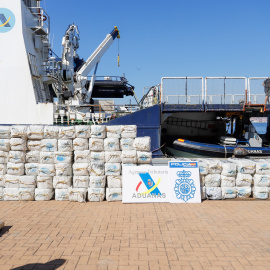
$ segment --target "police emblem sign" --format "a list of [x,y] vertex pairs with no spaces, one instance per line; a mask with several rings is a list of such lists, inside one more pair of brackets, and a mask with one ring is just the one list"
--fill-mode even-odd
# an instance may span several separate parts
[[170,192],[170,203],[201,203],[201,197],[200,182],[199,169],[198,162],[190,161],[169,161],[169,170]]

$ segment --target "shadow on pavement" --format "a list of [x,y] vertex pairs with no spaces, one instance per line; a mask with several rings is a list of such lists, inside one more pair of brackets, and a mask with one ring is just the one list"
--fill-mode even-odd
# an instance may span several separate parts
[[12,226],[4,226],[0,231],[0,237],[2,237],[5,233],[9,231]]
[[53,270],[57,269],[64,264],[66,260],[62,259],[57,259],[53,260],[43,264],[41,263],[37,263],[29,264],[21,266],[14,268],[10,269],[13,270],[21,270],[25,269],[32,270]]

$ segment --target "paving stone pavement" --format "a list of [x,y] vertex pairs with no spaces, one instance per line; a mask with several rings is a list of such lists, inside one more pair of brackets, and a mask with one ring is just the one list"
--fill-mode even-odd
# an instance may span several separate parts
[[5,221],[5,226],[0,232],[0,270],[11,269],[83,269],[131,270],[202,269],[270,269],[270,201],[255,201],[205,201],[201,204],[152,204],[123,204],[119,202],[84,203],[51,201],[47,202],[0,202],[0,219]]

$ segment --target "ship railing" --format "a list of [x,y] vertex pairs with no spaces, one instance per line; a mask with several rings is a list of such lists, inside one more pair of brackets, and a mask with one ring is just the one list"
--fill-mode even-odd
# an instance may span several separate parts
[[[165,103],[170,104],[203,104],[203,96],[201,95],[187,95],[189,96],[183,95],[163,95],[163,99]],[[171,101],[172,99],[173,103]]]
[[[28,7],[33,16],[33,25],[31,25],[31,27],[34,31],[35,32],[39,34],[47,34],[47,36],[50,32],[50,17],[42,7]],[[39,32],[39,30],[42,30],[42,32]]]
[[224,98],[224,95],[222,94],[218,95],[208,95],[206,100],[207,104],[245,104],[245,94],[226,94]]
[[248,80],[248,103],[253,104],[264,104],[264,100],[265,94],[255,94],[255,92],[258,93],[262,93],[263,90],[264,92],[264,80],[269,79],[270,79],[270,77],[249,77]]

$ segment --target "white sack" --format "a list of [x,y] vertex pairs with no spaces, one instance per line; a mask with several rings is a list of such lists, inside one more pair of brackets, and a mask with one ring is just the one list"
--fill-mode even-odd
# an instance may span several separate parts
[[120,138],[121,136],[121,126],[106,126],[107,137],[110,138]]
[[53,177],[51,176],[37,176],[37,188],[42,189],[53,189]]
[[19,190],[18,197],[20,201],[34,201],[35,199],[35,188],[19,188]]
[[237,190],[236,187],[222,187],[222,199],[232,199],[236,198],[237,194]]
[[79,151],[88,150],[89,148],[89,143],[88,141],[90,140],[83,138],[75,138],[73,141],[73,150],[75,151]]
[[4,196],[4,201],[18,201],[19,199],[19,189],[17,188],[5,188],[4,191],[3,198]]
[[56,189],[69,189],[67,188],[71,187],[71,176],[54,176],[53,179],[53,187]]
[[121,137],[124,138],[135,138],[137,135],[137,126],[135,125],[125,125],[121,126]]
[[26,143],[26,139],[24,138],[11,138],[10,141],[10,149],[14,151],[26,151],[27,149]]
[[73,187],[76,188],[88,188],[89,182],[89,176],[78,176],[74,175],[73,178]]
[[205,186],[205,176],[204,175],[200,175],[200,186]]
[[29,176],[37,176],[39,172],[39,164],[37,163],[26,163],[25,166],[25,174]]
[[66,126],[64,127],[59,127],[59,139],[74,139],[75,137],[75,127],[73,126]]
[[30,176],[22,175],[24,176],[20,176],[19,181],[19,188],[32,188],[32,189],[36,188],[36,180],[35,176]]
[[97,152],[91,151],[90,156],[90,161],[93,162],[103,162],[104,164],[105,160],[105,154],[102,150],[102,152]]
[[120,141],[120,146],[121,150],[125,151],[134,150],[133,144],[134,142],[134,138],[122,138]]
[[249,186],[250,187],[252,183],[252,175],[248,174],[246,174],[238,173],[236,179],[236,186],[241,187],[245,186]]
[[4,175],[0,175],[0,187],[4,187],[5,185],[5,176]]
[[221,174],[225,176],[235,176],[237,172],[237,169],[236,164],[229,161],[222,161],[221,166],[222,166],[222,170]]
[[64,188],[66,189],[55,189],[55,200],[58,201],[68,201],[69,199],[69,193],[68,188]]
[[41,140],[41,151],[46,152],[54,152],[58,150],[58,143],[57,139],[45,139]]
[[44,135],[44,126],[42,125],[29,125],[27,129],[27,135],[28,139],[40,140],[43,139]]
[[260,159],[261,160],[256,160],[256,174],[265,175],[270,175],[270,163],[268,159],[268,161]]
[[104,141],[104,150],[107,151],[116,151],[120,150],[120,148],[119,139],[117,138],[105,138]]
[[122,188],[106,188],[106,200],[109,201],[121,201],[122,199]]
[[103,139],[95,138],[90,138],[89,141],[89,150],[94,151],[104,151],[104,141]]
[[11,127],[9,126],[0,126],[0,139],[10,139],[11,135]]
[[105,152],[105,162],[110,163],[121,163],[122,161],[121,157],[122,151],[108,151],[110,152]]
[[20,176],[12,175],[5,175],[4,181],[5,185],[5,188],[19,188],[20,178]]
[[134,141],[133,146],[135,150],[140,151],[148,151],[148,153],[151,149],[151,138],[147,136],[143,137],[138,137],[134,139]]
[[45,164],[54,164],[55,154],[52,152],[40,152],[40,163]]
[[55,164],[56,177],[57,176],[71,176],[72,174],[72,165],[69,163],[59,163]]
[[59,126],[45,126],[44,129],[44,139],[58,139],[59,133]]
[[152,160],[152,152],[137,151],[137,160],[138,164],[151,164]]
[[221,183],[221,175],[219,174],[210,174],[206,175],[204,180],[205,182],[205,186],[208,187],[220,187]]
[[10,151],[8,154],[8,162],[15,163],[25,163],[26,159],[25,158],[25,152],[23,151]]
[[107,176],[107,186],[110,188],[121,188],[122,186],[122,176],[120,175],[118,176]]
[[90,150],[85,150],[83,151],[74,151],[74,162],[77,163],[89,163],[90,161]]
[[254,174],[255,172],[256,167],[256,163],[253,161],[247,159],[243,159],[231,158],[233,159],[228,159],[232,162],[233,162],[237,164],[237,169],[238,173],[247,174]]
[[105,188],[88,188],[88,201],[93,202],[97,202],[104,201],[105,195]]
[[55,176],[55,168],[53,164],[39,164],[38,169],[38,175],[41,176]]
[[247,198],[251,196],[251,187],[249,186],[250,187],[246,186],[242,186],[244,187],[236,187],[237,193],[237,197],[240,198]]
[[105,174],[105,168],[104,163],[100,162],[91,162],[89,168],[90,176],[101,176]]
[[208,163],[203,160],[198,160],[199,172],[201,176],[204,176],[208,174],[209,172],[209,167]]
[[12,126],[11,127],[11,137],[14,138],[26,138],[27,136],[27,130],[28,126],[24,125],[14,125]]
[[270,175],[265,175],[255,174],[253,179],[254,181],[254,186],[265,187],[269,187],[270,185]]
[[104,175],[102,176],[90,176],[90,180],[89,185],[90,188],[104,188],[106,184],[106,176]]
[[201,199],[204,200],[206,199],[206,187],[202,186],[200,187],[201,189]]
[[222,170],[221,161],[217,159],[205,159],[205,160],[208,164],[208,170],[209,174],[221,174]]
[[[7,174],[12,175],[24,175],[24,163],[7,163]],[[1,175],[1,170],[0,173]]]
[[221,187],[206,187],[206,197],[207,199],[216,200],[221,200],[222,198],[222,196]]
[[40,163],[40,152],[38,151],[28,151],[30,152],[26,152],[26,163]]
[[38,201],[47,201],[51,200],[54,194],[54,193],[53,189],[44,189],[36,188],[35,191],[35,200]]
[[3,151],[8,152],[10,149],[10,139],[0,139],[0,151]]
[[221,175],[221,187],[235,187],[236,181],[236,180],[235,176],[229,176]]
[[72,161],[72,152],[55,152],[54,157],[54,163],[71,163]]
[[7,165],[5,164],[0,164],[0,175],[5,175],[7,171]]
[[71,139],[62,139],[58,140],[58,151],[61,152],[72,152],[73,150],[73,144]]
[[104,139],[106,136],[106,126],[104,125],[92,125],[91,128],[91,138],[95,138]]
[[88,176],[89,174],[89,166],[91,166],[87,163],[74,163],[73,166],[73,172],[74,176]]
[[76,126],[75,127],[75,132],[76,138],[83,138],[87,139],[90,138],[90,126],[82,125],[83,126],[78,125]]
[[122,163],[127,164],[136,164],[137,162],[137,154],[136,150],[129,150],[125,151],[122,151]]
[[69,193],[69,201],[78,202],[86,202],[86,197],[87,189],[85,188],[77,188],[71,187],[68,189]]
[[0,164],[6,164],[8,162],[8,158],[9,154],[8,152],[0,151]]
[[121,164],[119,163],[105,163],[105,175],[107,176],[111,175],[112,176],[116,176],[121,175]]
[[3,201],[4,199],[4,188],[2,187],[0,187],[0,201]]
[[253,189],[253,198],[260,199],[268,199],[269,195],[268,187],[260,187],[254,186]]

